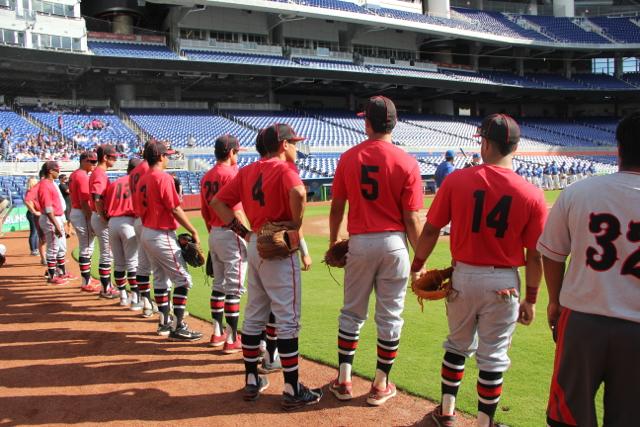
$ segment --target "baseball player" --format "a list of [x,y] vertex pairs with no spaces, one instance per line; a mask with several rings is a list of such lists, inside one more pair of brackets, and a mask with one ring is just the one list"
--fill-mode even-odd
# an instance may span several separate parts
[[569,185],[575,182],[576,181],[575,177],[576,171],[576,166],[575,162],[572,162],[571,166],[569,166],[568,171],[567,181],[567,185]]
[[91,218],[91,226],[93,233],[98,239],[100,252],[99,263],[99,273],[102,290],[99,294],[101,298],[111,299],[115,298],[119,295],[117,290],[111,285],[111,264],[112,258],[109,240],[108,221],[108,214],[105,207],[104,199],[109,183],[109,179],[106,174],[107,170],[113,167],[118,155],[114,147],[106,144],[97,147],[97,155],[98,165],[89,177],[89,191],[91,195],[89,202],[89,206],[93,212]]
[[[437,426],[454,426],[456,396],[464,373],[465,359],[475,353],[479,372],[477,385],[478,399],[477,427],[494,426],[493,419],[502,391],[503,374],[511,364],[507,353],[517,321],[527,325],[533,321],[537,294],[542,274],[541,256],[536,249],[536,243],[542,231],[547,211],[542,191],[520,180],[512,170],[512,159],[519,143],[520,129],[514,119],[504,114],[493,114],[484,119],[479,130],[484,165],[453,173],[447,179],[435,198],[428,214],[411,269],[414,278],[421,276],[423,264],[430,256],[437,241],[439,229],[451,220],[451,250],[454,270],[452,280],[454,290],[447,303],[449,334],[444,344],[445,352],[442,368],[442,403],[430,414]],[[526,299],[519,304],[520,280],[517,267],[526,265]]]
[[551,171],[549,162],[545,162],[545,164],[543,168],[543,178],[542,189],[545,190],[551,190],[552,188]]
[[[131,309],[135,311],[142,310],[143,306],[140,302],[137,290],[136,273],[137,269],[138,245],[134,224],[135,218],[129,185],[130,179],[129,175],[125,175],[118,179],[107,188],[105,199],[105,208],[109,218],[108,224],[109,238],[114,264],[114,278],[120,297],[120,306],[127,306],[131,303]],[[127,171],[128,174],[142,161],[130,158]],[[128,281],[131,291],[131,299],[125,288]]]
[[556,190],[560,188],[559,171],[556,161],[552,161],[552,162],[549,168],[551,177],[551,187],[550,189]]
[[565,161],[563,161],[559,168],[559,183],[560,187],[558,188],[562,189],[566,188],[567,184],[567,175],[568,169]]
[[[202,333],[189,329],[187,324],[183,321],[188,297],[188,292],[192,285],[192,279],[186,267],[175,233],[179,223],[191,234],[196,245],[200,242],[197,231],[190,222],[182,209],[172,176],[165,172],[169,161],[168,155],[175,153],[162,143],[148,143],[144,151],[144,157],[148,164],[150,170],[139,179],[137,191],[141,193],[142,246],[151,265],[154,278],[154,295],[160,314],[157,333],[174,341],[195,341],[201,339]],[[169,301],[170,281],[174,284],[173,299],[173,312],[175,319],[175,327],[173,327]]]
[[[332,188],[333,196],[330,214],[330,245],[337,243],[346,203],[350,203],[347,228],[350,238],[344,281],[344,304],[339,315],[338,346],[339,374],[329,389],[340,401],[352,400],[351,371],[361,329],[368,315],[368,303],[372,291],[376,296],[375,319],[377,330],[377,362],[375,376],[367,400],[368,405],[380,406],[396,394],[396,387],[388,378],[398,351],[403,321],[401,317],[409,274],[408,240],[415,249],[420,231],[419,209],[423,207],[422,181],[417,161],[405,152],[392,144],[392,131],[397,121],[396,108],[391,100],[381,95],[370,98],[364,112],[359,115],[365,118],[365,129],[368,139],[343,153],[337,165]],[[454,155],[447,154],[448,170]]]
[[67,282],[62,276],[66,273],[65,269],[66,247],[66,240],[64,232],[64,210],[59,191],[54,181],[58,176],[60,172],[60,167],[58,163],[54,161],[48,161],[43,164],[42,170],[44,174],[44,179],[39,183],[38,188],[37,201],[43,214],[39,217],[40,226],[45,236],[46,242],[47,278],[49,284],[59,285]]
[[[225,135],[218,138],[215,142],[214,152],[217,160],[215,166],[202,177],[201,184],[201,212],[209,232],[209,248],[214,274],[214,278],[210,302],[213,325],[213,333],[209,344],[214,347],[223,346],[224,353],[236,353],[242,351],[242,345],[237,331],[240,311],[240,299],[245,291],[244,283],[247,266],[247,253],[246,242],[230,229],[220,219],[209,205],[214,196],[238,173],[237,158],[240,147],[238,139],[231,135]],[[234,214],[240,222],[247,223],[240,203],[233,207]],[[223,315],[227,324],[227,331],[223,326]]]
[[[152,316],[157,310],[157,306],[151,301],[151,287],[150,283],[151,265],[141,242],[142,236],[142,195],[140,191],[139,183],[141,179],[149,170],[149,166],[146,160],[143,159],[129,174],[129,186],[135,219],[134,224],[135,231],[138,247],[138,252],[136,276],[137,289],[132,289],[133,294],[138,294],[137,297],[132,294],[133,302],[136,298],[143,304],[142,316],[147,318]],[[136,310],[138,309],[138,304],[132,304],[130,308]],[[149,142],[144,145],[144,149],[148,146]]]
[[289,410],[317,403],[323,397],[321,388],[309,389],[298,381],[298,336],[300,328],[301,289],[300,260],[295,253],[284,259],[263,259],[258,255],[256,237],[235,217],[232,207],[241,202],[254,232],[258,232],[266,222],[283,222],[292,229],[300,230],[306,199],[305,188],[296,170],[289,165],[296,160],[296,143],[304,139],[296,135],[293,129],[285,124],[275,124],[262,131],[262,140],[266,154],[264,158],[241,169],[233,180],[229,183],[213,198],[211,205],[222,222],[248,242],[248,298],[241,338],[245,365],[245,400],[255,400],[269,384],[267,378],[258,374],[258,362],[260,354],[260,340],[271,310],[275,316],[278,334],[277,345],[284,376],[283,409]]
[[91,258],[93,253],[94,243],[94,236],[90,225],[92,213],[89,203],[91,197],[89,189],[89,175],[96,168],[97,162],[97,156],[95,152],[88,151],[81,154],[79,159],[80,167],[70,175],[70,180],[69,187],[71,195],[71,205],[70,220],[75,230],[79,249],[78,262],[82,280],[81,290],[87,292],[99,292],[100,289],[91,277]]
[[473,153],[472,157],[471,162],[466,163],[464,167],[466,168],[480,165],[481,163],[481,157],[479,153]]
[[437,188],[440,188],[445,178],[456,169],[454,164],[455,152],[452,150],[447,150],[445,154],[445,160],[439,164],[435,171],[434,178]]
[[590,177],[595,175],[596,173],[596,168],[594,162],[590,162],[589,166],[587,172],[588,170],[588,176]]
[[[640,201],[640,114],[636,112],[622,119],[617,128],[616,135],[618,149],[619,171],[613,174],[597,177],[572,185],[561,194],[551,211],[543,233],[538,243],[538,249],[543,255],[545,277],[549,294],[548,319],[556,340],[556,351],[547,412],[547,424],[552,427],[561,426],[596,427],[598,423],[594,398],[600,386],[604,381],[604,426],[637,426],[637,415],[634,410],[640,391],[640,368],[636,363],[640,358],[640,253],[640,219],[638,213]],[[566,261],[570,257],[569,265],[565,272]]]

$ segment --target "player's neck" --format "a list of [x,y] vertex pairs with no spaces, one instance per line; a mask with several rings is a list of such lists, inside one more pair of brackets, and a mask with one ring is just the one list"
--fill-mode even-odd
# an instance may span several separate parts
[[484,159],[484,164],[489,165],[510,169],[514,169],[513,168],[512,160],[513,162],[513,156],[509,155],[504,157],[500,156],[488,156],[488,158]]
[[217,163],[219,165],[223,165],[230,166],[231,164],[231,159],[229,158],[225,160],[217,160],[216,164]]
[[107,164],[105,163],[107,162],[102,162],[104,163],[99,163],[97,167],[98,167],[106,171],[108,168]]
[[368,134],[368,138],[371,140],[375,140],[388,142],[392,143],[392,136],[390,133],[386,133],[370,132],[372,133]]

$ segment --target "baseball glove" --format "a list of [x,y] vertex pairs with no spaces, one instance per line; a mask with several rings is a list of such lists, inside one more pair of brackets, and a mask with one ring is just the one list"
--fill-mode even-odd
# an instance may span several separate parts
[[451,277],[454,268],[450,267],[445,269],[437,269],[429,270],[419,278],[411,283],[412,290],[417,296],[418,301],[423,311],[423,300],[439,300],[448,296],[452,289]]
[[205,258],[200,246],[195,243],[192,236],[187,233],[183,233],[178,236],[178,242],[180,246],[183,258],[188,265],[195,267],[202,267],[205,263]]
[[327,250],[324,257],[323,262],[327,264],[328,266],[341,268],[346,265],[346,259],[348,251],[348,239],[334,244]]
[[208,254],[207,255],[205,271],[206,269],[206,275],[210,277],[214,277],[213,266],[210,250]]
[[300,240],[298,230],[290,229],[283,225],[276,223],[268,222],[262,226],[258,234],[257,241],[257,249],[261,258],[266,259],[279,259],[286,258],[299,249],[299,242]]

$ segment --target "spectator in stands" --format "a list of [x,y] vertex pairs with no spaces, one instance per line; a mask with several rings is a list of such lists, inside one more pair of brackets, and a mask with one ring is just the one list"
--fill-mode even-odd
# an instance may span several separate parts
[[183,197],[183,187],[180,180],[176,174],[177,173],[171,173],[172,176],[174,180],[174,184],[180,200],[182,203]]
[[454,165],[455,152],[452,150],[447,150],[445,154],[445,160],[439,164],[435,172],[434,178],[436,183],[437,188],[441,187],[444,180],[448,175],[456,169]]
[[59,114],[57,118],[57,122],[58,128],[60,131],[63,129],[64,121],[63,115],[61,114]]

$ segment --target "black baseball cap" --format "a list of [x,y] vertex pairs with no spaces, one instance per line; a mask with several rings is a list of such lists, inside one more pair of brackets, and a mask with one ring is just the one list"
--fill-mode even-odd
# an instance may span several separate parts
[[147,144],[144,150],[143,157],[147,162],[152,163],[156,163],[159,158],[163,155],[168,155],[175,154],[175,150],[169,149],[164,143],[160,142],[155,142]]
[[520,129],[518,124],[511,116],[504,114],[493,114],[484,118],[481,125],[478,129],[478,133],[474,136],[480,136],[499,144],[508,146],[509,145],[517,144],[520,139]]
[[105,157],[121,157],[121,154],[117,152],[114,146],[109,144],[105,144],[98,146],[97,151],[96,149],[98,159],[102,159]]
[[142,159],[136,158],[131,158],[128,163],[127,172],[128,173],[129,173],[142,162]]
[[227,153],[233,150],[240,150],[240,144],[238,139],[234,135],[226,134],[216,139],[214,149],[217,152],[223,153]]
[[60,165],[55,161],[48,161],[44,163],[42,167],[42,171],[46,174],[54,170],[59,172],[60,170]]
[[79,159],[80,161],[81,162],[85,160],[93,161],[97,161],[97,156],[96,152],[92,151],[86,151],[81,154]]
[[397,113],[395,105],[390,99],[383,96],[374,96],[369,99],[364,111],[357,114],[360,117],[364,117],[368,119],[374,131],[379,132],[391,132],[396,125],[397,121]]
[[275,152],[280,142],[285,141],[285,140],[292,143],[298,142],[307,139],[304,137],[298,136],[294,130],[290,125],[282,123],[275,123],[261,131],[263,145],[267,153],[268,152]]

